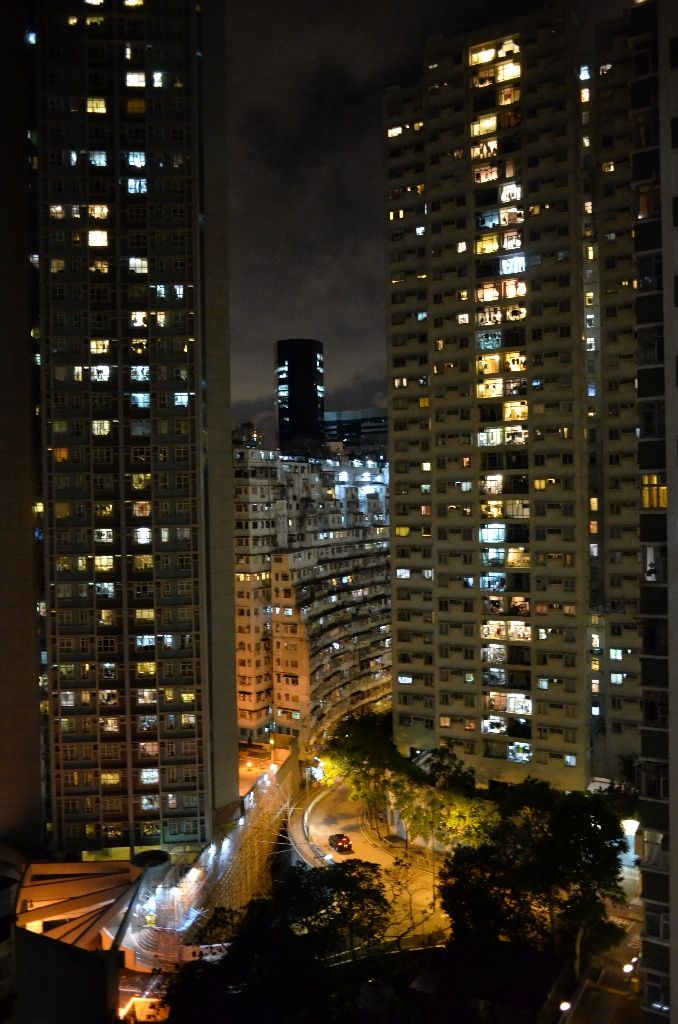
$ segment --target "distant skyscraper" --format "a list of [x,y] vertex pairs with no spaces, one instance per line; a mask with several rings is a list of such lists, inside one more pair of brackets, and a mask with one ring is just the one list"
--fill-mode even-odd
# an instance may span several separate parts
[[50,701],[53,820],[57,845],[88,850],[202,843],[210,837],[214,810],[237,797],[237,730],[233,673],[229,390],[225,280],[223,116],[223,11],[220,3],[173,0],[45,0],[37,5],[37,67],[41,405],[45,537],[46,654]]
[[279,446],[284,454],[300,454],[317,452],[322,446],[324,439],[324,377],[323,346],[321,342],[308,339],[287,339],[276,342],[276,394],[278,414]]
[[343,450],[349,453],[354,452],[359,455],[369,455],[386,458],[388,439],[388,418],[386,410],[370,409],[331,411],[326,411],[324,415],[325,434],[327,442],[337,442],[343,446]]

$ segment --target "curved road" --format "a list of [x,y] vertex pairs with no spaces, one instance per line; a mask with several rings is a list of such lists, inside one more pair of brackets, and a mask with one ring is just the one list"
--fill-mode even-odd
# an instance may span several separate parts
[[[385,838],[380,838],[375,830],[363,826],[365,807],[364,802],[350,800],[348,787],[340,784],[320,793],[310,805],[307,817],[308,839],[324,856],[337,862],[354,857],[379,865],[384,871],[384,879],[392,908],[392,918],[387,937],[391,939],[420,937],[422,942],[447,933],[448,925],[446,916],[438,909],[434,909],[434,877],[425,856],[418,851],[411,857],[407,855],[401,842],[391,850],[385,836],[386,826],[381,827]],[[338,832],[346,833],[352,840],[353,854],[342,854],[330,849],[328,835]],[[396,858],[404,863],[395,865]]]

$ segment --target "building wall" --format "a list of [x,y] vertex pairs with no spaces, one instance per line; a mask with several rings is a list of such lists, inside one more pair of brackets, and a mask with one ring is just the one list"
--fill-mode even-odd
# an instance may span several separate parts
[[0,838],[25,850],[36,849],[43,840],[43,814],[41,784],[40,697],[36,603],[38,596],[34,506],[37,500],[34,345],[31,340],[33,298],[30,286],[28,256],[32,248],[32,222],[29,190],[29,143],[27,139],[30,105],[30,48],[23,36],[30,27],[24,10],[13,6],[6,14],[1,46],[0,74],[3,79],[3,129],[0,139],[0,154],[7,181],[12,183],[12,199],[3,204],[0,225],[4,242],[0,250],[0,265],[2,269],[4,328],[2,346],[3,371],[2,398],[0,402],[0,459],[4,483],[0,496],[0,554],[3,570],[0,580],[0,638],[6,666],[0,686],[0,774],[3,796],[0,806]]
[[641,416],[640,468],[643,503],[640,525],[641,560],[645,570],[641,591],[643,715],[639,772],[642,869],[642,891],[645,903],[642,953],[647,1021],[676,1020],[675,994],[678,983],[676,961],[668,940],[678,898],[675,892],[678,866],[671,842],[675,813],[669,799],[671,778],[676,771],[671,752],[670,730],[675,726],[674,671],[671,667],[676,654],[674,631],[670,627],[675,598],[676,563],[675,526],[676,476],[672,451],[678,431],[675,410],[675,375],[672,363],[675,350],[676,215],[674,198],[677,166],[675,152],[678,107],[675,97],[678,62],[678,24],[674,4],[661,2],[632,9],[629,19],[629,39],[633,68],[630,83],[630,113],[636,132],[633,158],[635,203],[639,219],[635,248],[639,291],[635,302],[639,353],[638,392],[642,407],[657,421],[654,431],[647,430],[654,420]]
[[[224,300],[209,321],[220,284],[213,269],[203,291],[203,250],[224,256],[223,230],[207,211],[205,239],[200,230],[205,198],[211,200],[220,184],[201,146],[198,13],[184,0],[115,9],[87,7],[77,14],[64,2],[41,4],[38,34],[39,201],[42,415],[48,658],[52,738],[52,785],[55,837],[60,846],[92,849],[200,843],[210,836],[214,785],[218,804],[237,796],[235,750],[227,749],[234,707],[228,663],[230,602],[228,518],[207,517],[206,450],[209,454],[211,498],[228,498],[228,425],[226,412],[228,387]],[[219,6],[207,6],[215,62],[221,60]],[[223,93],[215,88],[208,105],[212,128],[223,103]],[[219,617],[224,621],[211,653],[210,631]],[[210,373],[215,387],[206,400],[204,382]],[[221,742],[212,775],[212,740]],[[210,664],[216,668],[210,691]]]

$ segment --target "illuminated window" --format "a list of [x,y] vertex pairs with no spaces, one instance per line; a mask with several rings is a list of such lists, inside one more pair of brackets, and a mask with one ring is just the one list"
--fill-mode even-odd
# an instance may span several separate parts
[[500,192],[500,203],[514,202],[521,199],[522,195],[522,187],[515,182],[510,182],[501,187]]
[[504,441],[504,429],[500,427],[496,428],[488,428],[478,432],[477,441],[479,447],[489,447],[503,445]]
[[144,72],[134,71],[126,72],[126,87],[141,88],[145,87],[146,81]]
[[387,129],[387,136],[390,138],[396,137],[402,134],[403,130],[402,126],[395,126]]
[[99,97],[87,97],[86,107],[87,113],[106,114],[106,99]]
[[104,230],[90,230],[88,233],[88,243],[90,247],[104,247],[108,245],[108,233]]
[[525,295],[527,291],[527,286],[524,280],[513,278],[509,278],[501,283],[502,297],[511,299],[521,297]]
[[491,164],[482,164],[474,169],[474,178],[477,184],[495,180],[499,177],[499,169],[497,165]]
[[476,137],[491,133],[496,131],[497,121],[496,115],[486,115],[471,123],[470,129],[472,137]]
[[497,374],[500,369],[500,358],[499,354],[483,355],[477,359],[476,368],[478,373],[487,374]]
[[668,508],[668,495],[665,477],[665,474],[656,474],[643,474],[642,479],[642,504],[643,508]]
[[395,531],[396,536],[401,537],[405,537],[409,536],[410,532],[410,526],[396,526]]
[[602,171],[605,173],[612,173],[615,169],[615,165],[613,161],[606,161],[602,163]]
[[499,211],[499,222],[501,226],[505,227],[523,223],[524,219],[524,215],[523,210],[515,207],[507,207]]
[[[508,257],[500,259],[500,273],[503,275],[515,273],[522,273],[525,271],[526,263],[525,257],[521,255],[519,256]],[[526,294],[523,292],[519,294]]]
[[132,167],[141,168],[146,165],[146,156],[144,152],[136,151],[128,152],[128,165]]
[[471,155],[472,159],[483,159],[495,157],[498,151],[497,139],[487,139],[475,144],[471,148]]
[[477,254],[488,254],[497,251],[499,248],[499,234],[490,234],[488,235],[484,235],[477,239],[475,245],[475,250]]
[[521,71],[520,63],[509,60],[498,65],[496,69],[496,79],[498,83],[513,80],[520,77]]
[[107,205],[103,204],[92,204],[88,206],[88,213],[90,218],[95,219],[106,219],[108,216],[109,210]]
[[585,87],[580,90],[580,101],[583,103],[588,103],[590,100],[590,89],[587,87]]
[[144,274],[148,273],[148,259],[140,257],[129,257],[128,261],[129,271],[140,274]]
[[494,45],[486,44],[470,49],[469,53],[469,64],[472,66],[488,63],[492,61],[496,58],[496,49]]
[[526,401],[512,401],[504,403],[504,412],[503,410],[504,419],[508,421],[525,420],[528,418],[528,407]]
[[476,289],[476,297],[478,301],[493,302],[498,300],[500,295],[499,286],[496,282],[482,282]]
[[50,205],[49,210],[51,218],[58,219],[63,219],[65,215],[64,207],[61,205]]
[[502,378],[495,378],[481,382],[476,385],[476,394],[479,399],[490,399],[500,397],[504,394],[504,382]]
[[92,420],[92,433],[96,436],[105,436],[111,433],[111,420]]
[[519,101],[521,94],[520,87],[513,85],[503,87],[498,90],[497,97],[498,103],[500,106],[509,105]]
[[96,572],[112,572],[114,569],[114,555],[96,555],[94,558],[94,567]]

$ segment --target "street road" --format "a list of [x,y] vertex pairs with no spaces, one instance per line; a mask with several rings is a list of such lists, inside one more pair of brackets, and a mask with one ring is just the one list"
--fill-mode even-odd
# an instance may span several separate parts
[[[407,937],[410,942],[419,936],[423,942],[430,941],[438,933],[447,933],[447,917],[438,909],[434,909],[434,878],[428,852],[414,851],[410,856],[405,850],[402,841],[388,842],[386,825],[380,825],[381,838],[375,829],[363,825],[366,809],[363,802],[350,800],[348,786],[338,785],[327,790],[313,806],[308,818],[308,839],[327,856],[337,862],[354,857],[376,864],[384,869],[384,879],[393,911],[387,938],[393,939]],[[328,840],[330,833],[345,832],[352,841],[353,854],[341,854],[331,849]]]

